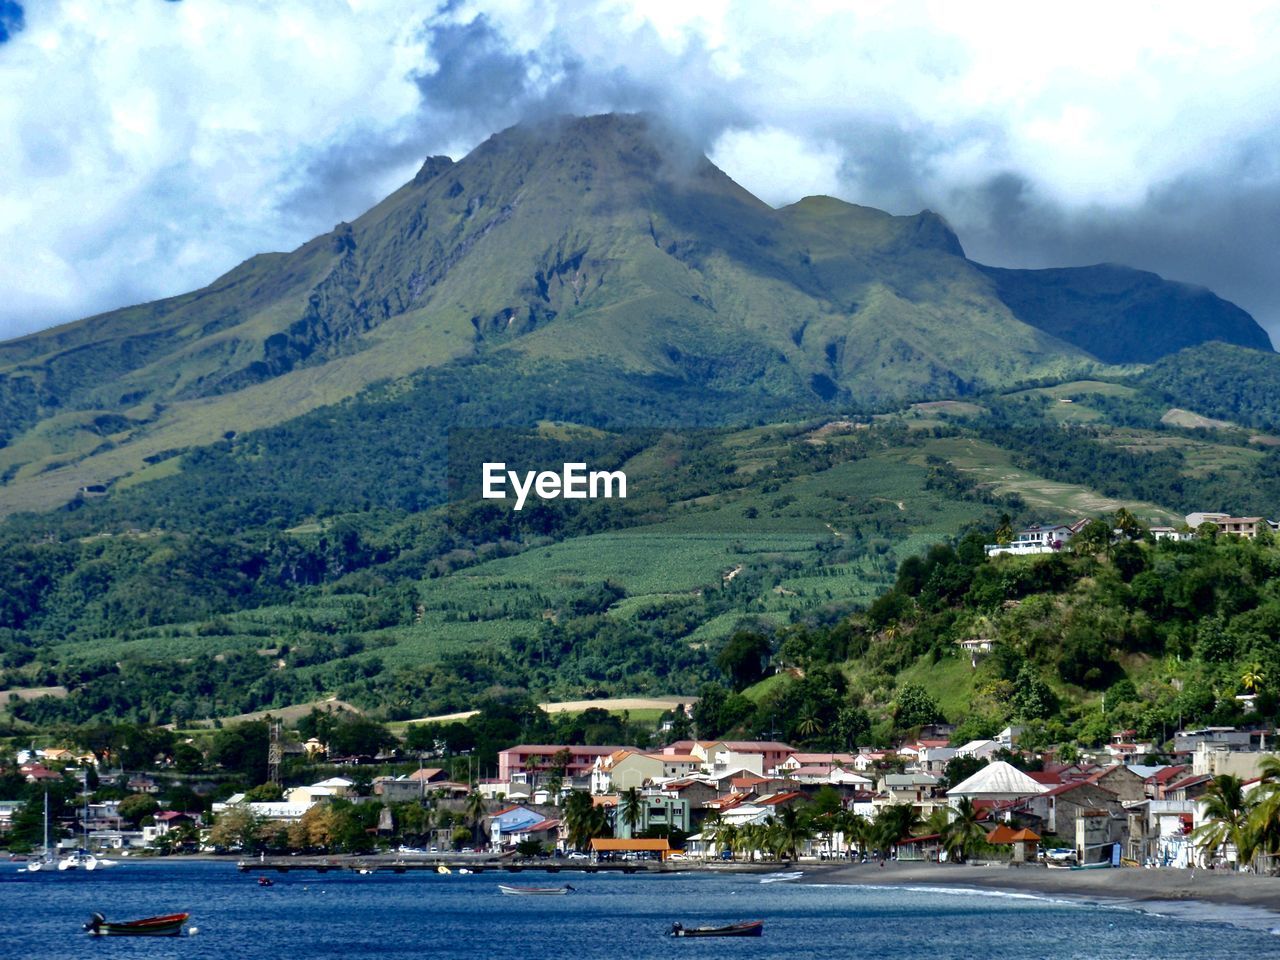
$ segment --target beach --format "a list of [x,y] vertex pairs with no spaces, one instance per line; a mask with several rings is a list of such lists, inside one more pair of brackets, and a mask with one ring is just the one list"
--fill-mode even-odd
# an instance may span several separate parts
[[1085,870],[1058,870],[1036,865],[1012,866],[889,862],[883,868],[874,863],[858,865],[805,866],[806,882],[877,886],[951,887],[1032,894],[1046,897],[1117,903],[1163,914],[1246,922],[1253,926],[1280,926],[1280,878],[1204,870],[1126,868]]

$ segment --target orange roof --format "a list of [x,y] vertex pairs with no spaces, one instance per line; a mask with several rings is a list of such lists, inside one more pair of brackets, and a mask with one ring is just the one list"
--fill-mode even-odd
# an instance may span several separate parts
[[1010,844],[1018,842],[1037,842],[1042,838],[1032,831],[1024,828],[1016,830],[1002,823],[987,835],[987,842],[994,844]]
[[647,839],[592,838],[591,843],[592,849],[596,851],[669,851],[671,847],[667,838]]

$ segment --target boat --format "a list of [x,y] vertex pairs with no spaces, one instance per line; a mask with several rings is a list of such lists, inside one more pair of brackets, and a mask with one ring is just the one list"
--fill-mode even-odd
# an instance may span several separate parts
[[764,921],[749,921],[718,927],[699,927],[687,928],[678,922],[672,924],[670,935],[676,937],[757,937],[762,936]]
[[98,868],[98,859],[92,854],[81,847],[58,862],[58,871],[81,869],[92,871]]
[[184,913],[156,916],[137,920],[120,922],[109,922],[99,913],[92,914],[89,922],[84,925],[84,929],[92,935],[105,936],[179,936],[189,917],[189,913]]
[[567,884],[557,887],[528,887],[499,884],[498,886],[501,893],[505,895],[530,896],[548,896],[563,895],[575,890],[573,886]]
[[272,879],[264,876],[257,877],[257,884],[262,887],[268,887],[273,886],[274,882]]
[[44,794],[44,829],[42,850],[39,857],[28,861],[22,868],[29,872],[51,871],[58,865],[56,857],[50,854],[49,847],[49,799],[47,788]]
[[445,875],[453,873],[447,865],[439,864],[436,868],[436,873]]

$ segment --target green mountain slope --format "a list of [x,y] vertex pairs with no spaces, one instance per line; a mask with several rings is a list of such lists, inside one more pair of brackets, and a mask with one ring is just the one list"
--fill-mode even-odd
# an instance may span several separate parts
[[[1069,375],[1112,362],[1149,358],[1150,332],[1171,302],[1179,309],[1177,347],[1215,337],[1255,346],[1265,337],[1245,315],[1213,298],[1186,298],[1149,274],[1121,298],[1090,274],[1054,287],[1071,293],[1074,314],[1053,307],[1042,317],[1014,272],[991,272],[967,260],[956,237],[934,213],[901,218],[828,198],[810,198],[778,211],[766,206],[649,118],[605,115],[512,129],[492,137],[460,162],[432,157],[412,181],[356,220],[285,254],[258,255],[200,291],[95,317],[0,345],[0,511],[44,509],[70,500],[82,486],[163,475],[174,452],[206,446],[355,396],[373,384],[504,355],[509,369],[552,382],[573,380],[574,365],[604,365],[660,394],[679,383],[687,393],[745,394],[797,414],[819,404],[886,407],[907,399],[960,395],[1024,379]],[[585,400],[603,410],[612,399],[605,389]]]

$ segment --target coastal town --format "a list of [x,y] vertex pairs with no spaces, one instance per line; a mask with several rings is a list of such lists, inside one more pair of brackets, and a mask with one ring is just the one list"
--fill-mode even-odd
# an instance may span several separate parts
[[[330,776],[292,786],[269,782],[218,800],[203,795],[211,779],[177,774],[163,757],[149,775],[113,770],[92,752],[50,747],[20,751],[6,781],[35,785],[37,796],[73,783],[120,784],[118,800],[83,793],[58,824],[54,858],[90,855],[103,860],[188,854],[381,853],[407,858],[584,861],[638,860],[689,867],[700,863],[802,861],[977,861],[1085,868],[1218,869],[1271,872],[1271,861],[1241,847],[1240,818],[1247,809],[1275,803],[1280,769],[1274,730],[1213,727],[1177,731],[1162,762],[1153,762],[1158,746],[1135,741],[1133,730],[1118,730],[1104,750],[1065,762],[1019,749],[1017,725],[993,738],[954,743],[946,725],[936,725],[894,748],[841,753],[805,752],[782,742],[682,739],[649,751],[620,745],[518,744],[498,752],[496,776],[458,782],[444,765],[370,775],[403,766],[395,754],[330,758],[322,743],[286,744]],[[0,799],[0,838],[14,851],[25,804]],[[1237,810],[1223,810],[1226,786],[1235,785]],[[358,829],[338,825],[355,810]]]

